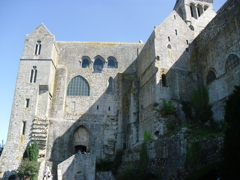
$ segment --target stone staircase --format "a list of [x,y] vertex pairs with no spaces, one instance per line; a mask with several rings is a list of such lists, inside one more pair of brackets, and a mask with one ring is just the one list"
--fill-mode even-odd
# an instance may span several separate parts
[[33,121],[31,132],[31,140],[32,142],[36,141],[39,147],[39,158],[44,158],[45,156],[46,150],[46,146],[48,134],[49,121],[47,119],[39,118],[35,118]]

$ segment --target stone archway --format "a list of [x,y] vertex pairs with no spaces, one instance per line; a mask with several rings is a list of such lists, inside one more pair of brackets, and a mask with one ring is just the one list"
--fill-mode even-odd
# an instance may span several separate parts
[[85,152],[89,151],[89,133],[87,129],[83,126],[79,126],[74,132],[73,139],[73,144],[75,153],[80,152]]

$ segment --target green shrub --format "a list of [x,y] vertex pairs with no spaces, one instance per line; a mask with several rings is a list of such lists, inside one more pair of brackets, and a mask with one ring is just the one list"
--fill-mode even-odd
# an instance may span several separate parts
[[144,133],[144,141],[149,141],[147,140],[151,139],[151,133],[145,130]]
[[190,169],[193,167],[191,166],[197,165],[200,159],[201,154],[201,150],[202,148],[200,142],[192,142],[191,145],[186,148],[186,154],[185,163],[185,167],[186,169]]
[[25,160],[28,159],[30,161],[37,161],[38,159],[39,148],[37,143],[35,142],[32,144],[28,144],[23,155],[23,159]]
[[37,179],[39,167],[39,163],[35,161],[30,161],[27,159],[23,160],[22,160],[20,165],[17,171],[18,171],[18,175],[20,178],[29,177],[33,180],[37,180],[38,178]]
[[171,115],[175,114],[176,110],[173,109],[172,102],[171,100],[165,101],[167,100],[163,99],[163,105],[160,110],[160,112],[159,110],[160,114],[165,115]]
[[240,168],[240,114],[240,86],[235,86],[235,88],[233,92],[228,98],[226,102],[225,111],[225,120],[227,124],[227,127],[225,133],[222,155],[224,159],[220,167],[220,172],[221,178],[222,180],[235,179],[239,179],[240,175],[239,166]]

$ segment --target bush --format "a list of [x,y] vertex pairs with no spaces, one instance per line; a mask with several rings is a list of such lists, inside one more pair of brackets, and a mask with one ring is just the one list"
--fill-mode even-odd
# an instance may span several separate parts
[[220,172],[221,178],[222,180],[235,179],[239,179],[240,175],[239,166],[240,168],[240,114],[240,86],[235,86],[235,89],[226,102],[225,111],[225,120],[227,124],[227,128],[225,132],[224,144],[223,146],[222,155],[224,159],[220,167]]
[[37,161],[38,159],[39,148],[37,143],[35,142],[32,144],[28,144],[23,155],[23,159],[25,160],[28,159],[30,161]]
[[172,102],[171,100],[167,101],[164,99],[163,101],[163,105],[161,109],[160,110],[160,114],[165,115],[171,115],[175,114],[176,110],[173,109]]
[[26,160],[22,160],[20,165],[18,169],[18,176],[22,178],[26,177],[30,177],[33,180],[37,180],[37,178],[39,167],[39,163],[35,161],[29,161],[27,158]]

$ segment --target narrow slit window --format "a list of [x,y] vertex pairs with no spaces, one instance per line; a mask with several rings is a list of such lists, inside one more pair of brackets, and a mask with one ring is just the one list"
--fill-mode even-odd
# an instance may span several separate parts
[[99,109],[99,105],[97,105],[97,111]]
[[166,75],[164,74],[162,74],[162,85],[163,87],[167,87],[167,82]]
[[198,16],[200,17],[201,15],[200,9],[201,8],[197,7]]
[[32,83],[34,71],[32,68],[30,76],[30,83]]
[[35,55],[40,55],[41,51],[41,41],[37,41],[37,43],[35,49]]
[[27,121],[23,121],[22,130],[22,135],[25,135],[26,122]]
[[187,40],[186,39],[186,44],[189,45],[189,41]]
[[177,29],[176,31],[175,29],[175,34],[178,35]]
[[169,36],[168,35],[168,40],[170,43],[170,39],[171,40]]
[[35,69],[34,78],[34,83],[36,83],[37,73],[37,69]]
[[194,17],[192,4],[190,7],[191,15],[191,17]]
[[110,112],[110,107],[108,109]]
[[29,105],[30,99],[26,99],[25,106],[25,108],[29,108]]
[[106,92],[111,93],[113,92],[113,80],[110,76],[108,83],[108,91]]
[[32,71],[31,69],[30,77],[30,81],[28,82],[32,83],[36,83],[37,75],[37,67],[35,66],[34,65]]

